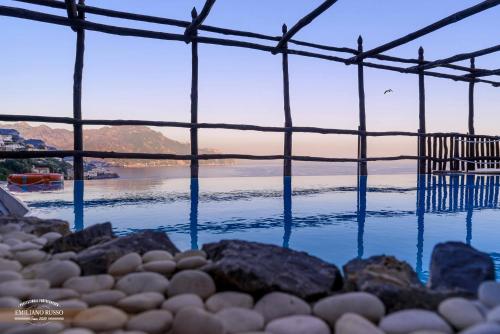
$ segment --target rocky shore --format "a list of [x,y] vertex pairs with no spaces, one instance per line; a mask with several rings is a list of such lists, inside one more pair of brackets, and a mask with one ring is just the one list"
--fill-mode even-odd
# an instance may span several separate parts
[[[95,225],[72,234],[67,223],[59,220],[43,220],[31,217],[27,218],[0,217],[0,333],[11,334],[145,334],[384,334],[444,334],[453,333],[476,334],[500,334],[500,283],[495,281],[494,264],[488,255],[462,243],[450,242],[438,244],[432,252],[429,283],[423,285],[410,265],[392,256],[383,255],[349,261],[342,269],[307,254],[271,245],[235,240],[227,240],[204,245],[202,250],[180,251],[163,232],[146,231],[119,237],[115,236],[109,223]],[[49,300],[64,312],[64,320],[40,323],[16,321],[13,316],[22,301]]]

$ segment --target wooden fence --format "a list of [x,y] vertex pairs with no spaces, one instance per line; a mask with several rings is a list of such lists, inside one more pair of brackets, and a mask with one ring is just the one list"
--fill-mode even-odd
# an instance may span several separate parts
[[[487,0],[452,15],[403,37],[368,51],[363,51],[363,39],[359,36],[357,49],[322,45],[293,39],[295,34],[336,3],[336,0],[327,0],[300,20],[290,29],[283,24],[281,36],[272,36],[256,33],[203,25],[216,0],[207,0],[199,15],[195,8],[191,13],[191,21],[185,21],[117,11],[84,5],[84,0],[67,0],[63,1],[47,0],[16,0],[25,3],[65,10],[67,17],[14,7],[0,6],[0,15],[70,27],[76,34],[76,48],[73,90],[73,117],[56,117],[0,114],[0,121],[25,121],[70,124],[74,130],[74,149],[65,151],[32,151],[0,152],[0,158],[74,157],[74,179],[83,179],[83,158],[160,159],[191,161],[191,177],[198,178],[199,160],[219,159],[284,160],[284,176],[292,176],[292,161],[357,162],[359,175],[367,175],[367,161],[389,161],[409,159],[418,161],[418,172],[423,174],[438,170],[457,170],[467,166],[470,171],[477,165],[482,167],[500,163],[497,137],[474,135],[474,85],[481,82],[500,88],[500,82],[484,79],[485,76],[495,76],[500,74],[499,70],[488,70],[475,67],[474,58],[480,56],[500,51],[500,45],[435,61],[424,60],[424,49],[419,47],[417,59],[400,58],[381,53],[500,4],[500,0]],[[174,122],[131,120],[90,120],[82,118],[82,85],[86,30],[96,31],[108,34],[190,43],[192,54],[191,89],[191,122]],[[250,49],[282,55],[284,120],[284,127],[273,127],[242,124],[212,123],[198,123],[198,44],[209,44]],[[315,127],[299,127],[293,125],[290,101],[288,59],[289,55],[311,58],[358,66],[359,125],[357,130],[336,129]],[[416,132],[394,131],[375,132],[367,131],[364,83],[364,67],[417,75],[419,94],[419,128]],[[191,153],[186,155],[155,153],[84,151],[83,130],[84,125],[106,125],[110,126],[139,125],[190,128]],[[427,76],[469,83],[469,133],[427,133],[425,115],[425,80]],[[282,132],[284,136],[284,154],[272,155],[218,154],[198,154],[198,128],[270,132]],[[333,158],[293,155],[292,136],[294,132],[328,134],[354,135],[358,137],[358,158]],[[382,157],[368,157],[367,136],[405,136],[416,137],[418,141],[418,154]],[[183,34],[178,34],[116,26],[92,22],[86,19],[85,13],[101,16],[179,27],[185,29]],[[231,39],[200,36],[199,31],[256,39],[266,43],[277,42],[275,46]],[[368,62],[368,58],[383,61],[411,64],[411,68]],[[459,75],[430,71],[431,68],[443,68],[468,72],[464,75]],[[317,50],[351,54],[351,59],[318,52]],[[471,59],[471,67],[451,64],[463,59]],[[305,47],[315,51],[289,48],[292,44],[296,46]]]

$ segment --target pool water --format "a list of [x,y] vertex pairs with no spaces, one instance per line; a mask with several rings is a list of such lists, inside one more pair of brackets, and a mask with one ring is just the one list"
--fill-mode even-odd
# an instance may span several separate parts
[[242,239],[276,244],[304,251],[341,266],[352,258],[383,254],[394,255],[412,265],[423,281],[427,280],[430,255],[435,244],[451,240],[462,241],[490,254],[495,261],[498,277],[500,277],[500,211],[498,205],[500,181],[499,176],[423,176],[407,175],[371,175],[366,178],[359,178],[355,175],[315,176],[295,176],[291,179],[279,177],[243,177],[201,178],[198,182],[185,178],[161,179],[121,179],[88,181],[77,183],[67,181],[63,190],[42,192],[22,192],[17,194],[31,209],[31,215],[68,220],[76,231],[93,224],[110,221],[118,235],[145,229],[166,231],[180,249],[199,248],[205,243],[223,239]]

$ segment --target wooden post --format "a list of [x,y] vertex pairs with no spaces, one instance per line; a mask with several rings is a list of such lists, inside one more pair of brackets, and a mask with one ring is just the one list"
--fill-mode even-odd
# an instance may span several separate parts
[[426,160],[427,164],[427,172],[428,174],[432,174],[432,166],[431,161],[433,160],[429,159],[432,157],[432,137],[428,136],[430,137],[427,137],[427,150],[428,158],[430,158]]
[[[474,91],[475,81],[471,81],[469,84],[469,91],[468,104],[469,108],[468,117],[468,130],[469,134],[473,135],[475,134],[474,121]],[[470,153],[473,158],[475,157],[475,150],[474,143],[468,143]],[[475,58],[471,58],[470,61],[471,74],[473,75],[475,68]],[[475,163],[468,163],[468,170],[475,170]]]
[[443,138],[444,144],[444,157],[445,161],[444,162],[444,166],[443,170],[445,170],[447,169],[448,159],[448,138],[449,138],[446,134]]
[[[433,154],[431,155],[435,158],[437,158],[437,137],[435,136],[430,137],[433,138],[433,150],[432,148]],[[435,170],[437,169],[437,164],[435,160],[433,160],[432,165],[432,169]]]
[[[85,30],[80,28],[75,32],[77,33],[76,52],[74,69],[73,96],[73,118],[76,120],[82,120],[82,81],[84,61],[85,39]],[[79,155],[73,155],[73,164],[74,180],[84,180],[84,174],[83,157]],[[83,128],[81,124],[73,124],[74,144],[74,151],[83,151]],[[85,20],[85,15],[84,10],[78,10],[78,19]],[[84,0],[79,0],[79,5],[84,5]]]
[[[364,71],[362,62],[357,63],[358,73],[358,83],[359,105],[359,131],[366,131],[366,122],[365,103],[364,80]],[[367,138],[365,133],[360,134],[359,142],[360,142],[359,154],[358,159],[366,159],[367,155]],[[358,163],[358,174],[363,176],[368,174],[366,161],[362,161]],[[357,39],[358,47],[358,54],[361,54],[363,51],[363,40],[361,35]]]
[[[419,77],[419,133],[422,135],[426,133],[425,107],[425,94],[424,75],[423,70],[419,70],[418,79]],[[426,156],[425,137],[420,135],[419,140],[419,153],[418,151],[419,158],[423,158]],[[419,168],[418,169],[419,174],[425,174],[426,170],[425,165],[427,160],[423,160],[419,159],[418,164]],[[424,51],[421,46],[418,51],[418,59],[420,65],[424,64]]]
[[[438,136],[439,144],[439,159],[443,159],[443,136]],[[439,170],[442,171],[444,170],[444,163],[445,162],[441,161],[439,163]]]
[[[285,127],[290,129],[292,126],[292,121],[290,104],[289,85],[288,57],[288,43],[285,43],[283,47],[282,59],[283,77],[284,101]],[[291,160],[292,150],[292,132],[287,130],[284,134],[284,168],[283,173],[284,177],[292,175],[292,164]],[[287,33],[287,27],[285,23],[282,27],[283,36]]]
[[[192,49],[192,70],[191,93],[190,95],[191,99],[191,124],[198,124],[198,42],[194,38],[191,43]],[[198,153],[198,130],[196,127],[192,127],[190,131],[191,155],[195,156],[195,158],[191,160],[191,164],[190,168],[191,172],[191,178],[198,178],[199,170],[199,161],[197,157]],[[193,22],[197,16],[197,12],[194,7],[191,13],[192,18]],[[193,30],[195,31],[191,32],[192,36],[197,36],[197,30]]]

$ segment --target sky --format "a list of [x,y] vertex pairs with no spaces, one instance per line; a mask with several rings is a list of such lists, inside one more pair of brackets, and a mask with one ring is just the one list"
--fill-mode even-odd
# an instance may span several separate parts
[[[90,119],[137,119],[190,121],[191,47],[182,42],[116,36],[87,31],[83,88],[83,117]],[[75,34],[70,28],[0,16],[0,42],[2,46],[0,66],[0,112],[10,114],[72,116],[72,87],[75,46]],[[199,45],[199,121],[282,126],[284,122],[281,56],[258,51],[220,46]],[[325,13],[296,35],[296,39],[331,45],[355,48],[358,35],[363,35],[365,49],[369,49],[404,35],[462,9],[476,4],[480,0],[432,0],[410,1],[384,0],[340,0]],[[295,126],[318,126],[332,128],[356,129],[358,125],[357,71],[355,67],[323,60],[290,56],[290,87],[292,118]],[[418,127],[418,81],[417,76],[366,68],[365,79],[367,129],[375,131],[394,130],[416,131]],[[290,27],[319,4],[322,0],[217,0],[205,24],[275,35],[281,34],[281,26],[284,22]],[[437,59],[497,45],[500,37],[500,5],[386,53],[395,56],[416,58],[418,47],[423,45],[426,59]],[[467,131],[468,83],[426,77],[427,131]],[[283,135],[278,133],[245,132],[226,130],[199,130],[199,146],[217,148],[226,153],[281,154],[283,149]],[[189,20],[192,6],[202,10],[203,0],[109,0],[103,1],[87,0],[88,5],[165,17]],[[294,154],[351,157],[356,156],[356,137],[337,135],[294,134]],[[484,84],[476,84],[476,133],[497,135],[500,122],[500,89]],[[368,152],[371,156],[415,154],[416,138],[389,137],[368,139]],[[89,21],[168,32],[183,33],[181,28],[127,21],[87,15]],[[188,129],[155,128],[171,138],[184,142],[189,142]],[[500,66],[498,53],[476,59],[476,67],[495,69]],[[65,15],[65,11],[9,1],[0,0],[0,4]],[[383,95],[386,89],[392,89],[393,93]],[[350,55],[330,53],[344,57]]]

